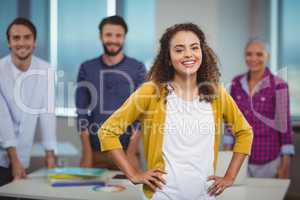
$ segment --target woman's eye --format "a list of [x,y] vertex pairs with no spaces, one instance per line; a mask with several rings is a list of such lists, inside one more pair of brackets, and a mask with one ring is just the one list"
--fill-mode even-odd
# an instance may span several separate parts
[[179,49],[175,49],[175,52],[180,53],[184,50]]

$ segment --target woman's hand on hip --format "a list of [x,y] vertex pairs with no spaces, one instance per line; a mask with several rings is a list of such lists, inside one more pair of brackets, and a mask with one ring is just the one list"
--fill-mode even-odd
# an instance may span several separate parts
[[162,176],[167,173],[165,172],[160,169],[150,169],[145,172],[141,172],[139,171],[130,179],[132,183],[137,184],[145,184],[150,187],[153,191],[155,191],[157,187],[161,189],[162,189],[162,185],[166,183],[163,177]]

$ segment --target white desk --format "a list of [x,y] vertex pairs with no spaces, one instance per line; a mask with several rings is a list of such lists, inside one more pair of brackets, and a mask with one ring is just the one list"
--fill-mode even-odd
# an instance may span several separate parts
[[[14,182],[6,185],[0,188],[0,195],[5,196],[10,196],[24,198],[54,200],[62,199],[69,200],[120,200],[118,199],[127,200],[142,200],[142,194],[141,185],[136,186],[125,180],[113,180],[113,183],[124,185],[127,189],[125,191],[113,193],[103,192],[94,192],[91,188],[93,186],[75,187],[66,187],[52,188],[45,178],[45,171],[39,171],[29,175],[29,179]],[[282,200],[288,188],[290,181],[288,180],[266,179],[258,179],[248,178],[245,185],[241,186],[234,186],[224,191],[217,199],[218,200],[259,200]],[[109,172],[109,177],[110,177],[119,172]]]
[[[45,177],[47,172],[44,170],[40,170],[29,175],[29,177],[25,180],[20,180],[0,187],[0,196],[7,196],[21,198],[39,199],[52,200],[112,200],[141,200],[142,196],[141,189],[141,185],[134,185],[127,180],[111,180],[109,183],[120,184],[126,187],[127,189],[121,192],[96,192],[92,190],[93,186],[88,186],[60,187],[52,187]],[[113,171],[107,173],[108,179],[116,174],[121,172]]]
[[217,199],[220,200],[236,200],[234,199],[241,200],[283,200],[286,193],[288,189],[289,183],[290,185],[290,180],[268,179],[251,178],[247,178],[246,180],[246,184],[245,185],[237,186],[233,186],[224,191]]

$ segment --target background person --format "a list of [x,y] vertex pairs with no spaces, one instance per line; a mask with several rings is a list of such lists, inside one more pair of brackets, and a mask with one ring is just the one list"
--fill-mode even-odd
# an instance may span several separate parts
[[[291,156],[294,155],[294,147],[292,141],[292,134],[289,101],[288,84],[277,76],[274,75],[267,66],[269,54],[266,43],[259,39],[252,39],[247,44],[245,48],[245,61],[248,68],[248,72],[241,75],[236,76],[232,81],[231,89],[230,93],[234,99],[247,120],[253,128],[254,136],[253,145],[248,167],[249,176],[253,177],[268,178],[288,178],[290,165]],[[231,149],[234,140],[229,130],[224,137],[225,150]]]
[[[118,16],[112,16],[104,18],[100,23],[99,26],[100,39],[103,45],[104,53],[98,57],[84,62],[80,67],[77,81],[78,87],[76,93],[76,103],[78,118],[78,125],[80,132],[80,136],[82,144],[82,153],[80,167],[101,167],[113,169],[117,168],[107,154],[100,151],[101,147],[97,136],[97,132],[100,126],[116,109],[120,107],[130,94],[144,81],[146,70],[144,65],[135,59],[127,56],[123,53],[123,48],[126,34],[128,30],[126,23],[122,17]],[[138,127],[131,126],[127,129],[123,131],[127,132],[120,139],[124,149],[130,155],[130,159],[135,165],[139,165],[138,150]]]
[[39,119],[42,135],[42,142],[45,149],[45,158],[46,166],[50,168],[57,166],[54,153],[56,148],[56,122],[54,110],[54,76],[47,76],[51,73],[49,64],[41,59],[33,56],[33,52],[36,45],[37,32],[35,27],[29,19],[21,18],[15,18],[7,28],[7,37],[10,54],[0,60],[0,155],[0,186],[8,183],[11,181],[26,178],[26,170],[29,166],[30,160],[30,155],[37,123]]

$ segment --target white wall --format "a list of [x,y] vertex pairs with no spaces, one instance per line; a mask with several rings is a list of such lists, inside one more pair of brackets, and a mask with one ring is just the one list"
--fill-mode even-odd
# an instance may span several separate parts
[[246,69],[244,62],[244,46],[246,42],[250,36],[250,25],[251,21],[250,12],[251,5],[250,4],[250,0],[225,0],[227,1],[218,0],[216,6],[218,11],[217,14],[217,21],[215,22],[217,25],[217,40],[216,51],[219,57],[221,66],[222,80],[225,85],[229,87],[231,79],[238,74],[243,73]]
[[200,26],[205,33],[209,44],[215,51],[219,58],[221,66],[222,80],[227,85],[234,76],[245,71],[246,69],[244,62],[244,46],[250,37],[256,35],[260,35],[264,38],[269,38],[269,18],[266,17],[269,11],[269,0],[265,1],[253,0],[187,0],[157,0],[156,27],[156,37],[157,45],[161,36],[167,27],[176,23],[189,22],[193,22]]
[[267,43],[270,43],[270,38],[271,22],[270,24],[271,16],[271,1],[274,1],[272,0],[252,0],[251,3],[251,14],[252,12],[251,19],[251,24],[250,28],[252,37],[253,36],[259,36],[263,38]]
[[177,23],[190,22],[195,23],[201,27],[206,34],[208,40],[212,45],[215,41],[217,35],[216,30],[217,25],[215,22],[217,21],[216,16],[216,0],[184,0],[186,1],[178,0],[157,0],[156,8],[156,37],[158,42],[164,32],[166,28]]

